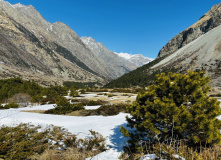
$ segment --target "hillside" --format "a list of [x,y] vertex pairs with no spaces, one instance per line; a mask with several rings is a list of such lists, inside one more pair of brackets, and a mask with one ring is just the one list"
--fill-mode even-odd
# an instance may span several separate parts
[[93,57],[93,53],[83,43],[75,32],[66,25],[60,22],[57,22],[52,24],[46,21],[33,6],[26,6],[19,4],[12,5],[5,1],[0,1],[0,31],[1,35],[0,48],[0,59],[1,63],[0,74],[1,78],[7,78],[17,76],[21,77],[25,79],[34,80],[44,85],[62,84],[64,80],[69,81],[92,82],[106,83],[104,77],[108,77],[108,67],[105,67],[104,63]]
[[21,77],[24,79],[34,80],[44,85],[50,85],[61,84],[65,81],[84,82],[90,82],[102,84],[106,84],[110,80],[116,79],[126,73],[137,68],[137,66],[132,63],[122,59],[102,45],[101,44],[99,50],[95,50],[89,45],[84,43],[78,35],[67,25],[61,22],[50,23],[46,21],[34,7],[30,5],[26,6],[19,3],[13,5],[5,1],[0,1],[0,35],[1,33],[0,42],[0,78]]
[[171,54],[175,52],[179,49],[191,42],[193,41],[202,35],[206,33],[212,29],[220,25],[221,24],[221,20],[220,18],[221,14],[220,9],[221,11],[221,3],[220,3],[216,5],[215,5],[194,24],[189,27],[185,30],[181,32],[170,40],[159,52],[158,57],[162,57],[166,55]]
[[[221,14],[220,9],[221,4],[212,7],[210,11],[203,16],[200,20],[193,25],[170,40],[167,45],[163,47],[158,56],[155,60],[115,80],[106,85],[105,87],[124,87],[141,86],[145,86],[149,84],[153,81],[155,74],[162,72],[170,72],[168,71],[185,73],[188,70],[205,70],[207,75],[210,76],[211,80],[210,86],[215,87],[221,87],[221,66],[220,48],[221,40],[221,28],[220,24],[221,22],[219,18],[220,14]],[[182,45],[179,45],[180,41],[174,41],[181,38],[178,37],[182,37]],[[190,34],[186,34],[188,30],[194,30]],[[201,33],[193,38],[196,33]],[[204,29],[206,24],[206,30]],[[185,44],[183,40],[185,39]],[[187,39],[190,41],[186,41]]]

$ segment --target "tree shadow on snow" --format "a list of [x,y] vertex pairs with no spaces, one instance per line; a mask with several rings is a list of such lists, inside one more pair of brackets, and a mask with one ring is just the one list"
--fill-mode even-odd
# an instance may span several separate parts
[[124,124],[116,126],[116,127],[112,129],[114,132],[114,134],[109,137],[111,142],[113,145],[109,145],[109,147],[115,149],[120,152],[121,151],[123,150],[123,146],[126,146],[126,141],[127,143],[128,138],[123,136],[123,135],[120,131],[120,127],[122,126],[126,128],[127,128],[127,123],[124,123]]

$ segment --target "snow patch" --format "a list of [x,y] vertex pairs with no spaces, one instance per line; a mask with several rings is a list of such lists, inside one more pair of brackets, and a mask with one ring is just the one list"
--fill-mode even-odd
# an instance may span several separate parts
[[86,110],[91,110],[100,108],[101,105],[97,105],[99,106],[84,106]]

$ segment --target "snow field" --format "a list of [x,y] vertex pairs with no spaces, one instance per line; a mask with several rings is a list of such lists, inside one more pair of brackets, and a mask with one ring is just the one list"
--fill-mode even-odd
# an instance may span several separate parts
[[[105,159],[117,160],[121,153],[122,148],[125,144],[126,140],[120,132],[120,125],[126,126],[125,116],[129,114],[121,113],[115,116],[106,116],[108,117],[101,116],[97,116],[79,117],[71,116],[57,115],[43,114],[27,112],[21,112],[24,110],[47,110],[52,108],[55,106],[52,104],[48,105],[30,106],[29,107],[14,109],[4,110],[0,110],[0,125],[13,126],[17,125],[21,123],[30,123],[36,125],[46,126],[51,125],[59,126],[65,128],[73,134],[77,134],[79,138],[83,138],[88,136],[90,130],[96,131],[102,135],[106,139],[106,143],[110,150],[104,152],[96,157],[100,160],[107,160]],[[86,106],[86,108],[91,109],[99,106]]]

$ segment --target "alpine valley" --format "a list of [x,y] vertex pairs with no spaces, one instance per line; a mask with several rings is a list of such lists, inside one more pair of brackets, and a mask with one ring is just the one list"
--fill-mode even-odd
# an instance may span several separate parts
[[0,2],[0,78],[21,77],[27,80],[33,80],[43,85],[62,85],[64,81],[85,82],[93,82],[102,85],[127,73],[137,68],[142,64],[149,62],[146,57],[138,57],[141,62],[137,65],[136,61],[131,61],[123,58],[108,49],[100,43],[95,42],[92,38],[83,37],[81,38],[68,26],[61,22],[50,23],[46,21],[34,7],[30,5],[26,6],[19,3],[14,5],[2,0]]

